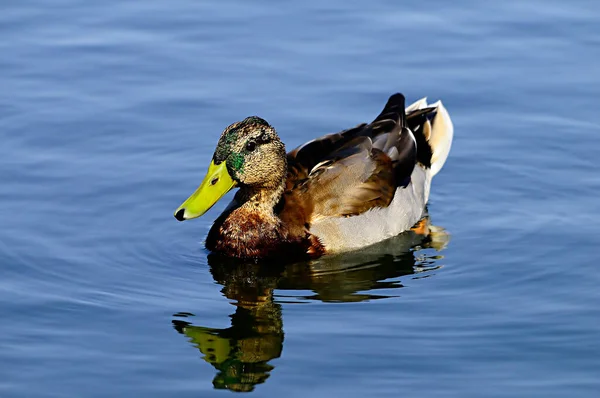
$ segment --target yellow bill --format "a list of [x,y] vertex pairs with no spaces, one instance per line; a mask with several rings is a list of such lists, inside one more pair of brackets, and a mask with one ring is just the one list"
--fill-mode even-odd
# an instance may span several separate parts
[[194,218],[201,216],[205,213],[223,196],[233,188],[236,184],[227,171],[226,162],[216,165],[211,161],[207,174],[199,187],[176,211],[174,215],[177,220],[182,221]]

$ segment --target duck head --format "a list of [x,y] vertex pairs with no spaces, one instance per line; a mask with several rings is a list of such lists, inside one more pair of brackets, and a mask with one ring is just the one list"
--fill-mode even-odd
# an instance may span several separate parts
[[197,190],[175,211],[174,215],[177,220],[182,221],[202,216],[221,198],[234,187],[239,187],[246,190],[277,190],[287,175],[287,163],[285,147],[273,127],[263,119],[255,116],[251,116],[241,121],[229,125],[223,132],[219,140],[207,173]]

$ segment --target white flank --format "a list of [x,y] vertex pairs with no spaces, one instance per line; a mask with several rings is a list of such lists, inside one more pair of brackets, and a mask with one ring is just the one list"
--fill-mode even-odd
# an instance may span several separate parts
[[327,218],[314,223],[309,231],[318,237],[329,253],[333,253],[354,250],[379,242],[397,235],[409,229],[421,219],[428,199],[431,180],[431,172],[416,165],[411,176],[411,183],[405,188],[398,188],[392,201],[387,208],[375,208],[356,216],[344,218]]

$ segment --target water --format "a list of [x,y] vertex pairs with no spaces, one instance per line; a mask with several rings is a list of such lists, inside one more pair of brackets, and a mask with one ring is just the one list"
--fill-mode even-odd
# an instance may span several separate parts
[[[263,1],[89,2],[4,1],[0,18],[0,274],[0,396],[5,397],[225,396],[223,390],[252,390],[255,396],[574,397],[596,397],[600,386],[600,331],[598,249],[600,123],[597,117],[600,6],[593,1],[417,2],[403,4],[390,0],[359,2],[312,0],[290,4]],[[307,264],[265,267],[225,263],[208,255],[201,245],[213,220],[227,203],[222,201],[202,219],[179,224],[171,213],[199,183],[222,127],[251,114],[261,115],[276,127],[289,149],[314,137],[372,119],[394,91],[403,91],[410,100],[443,98],[454,120],[456,136],[450,159],[434,181],[429,209],[432,224],[446,230],[426,240],[408,234],[361,253]]]

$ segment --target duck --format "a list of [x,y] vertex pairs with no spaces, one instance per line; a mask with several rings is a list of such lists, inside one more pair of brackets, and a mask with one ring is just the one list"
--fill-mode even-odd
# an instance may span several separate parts
[[269,258],[286,259],[317,258],[321,256],[358,250],[395,236],[410,229],[425,217],[432,179],[442,168],[450,152],[454,130],[449,114],[440,100],[430,105],[424,97],[405,108],[405,95],[397,93],[390,96],[383,109],[373,121],[314,139],[288,152],[274,127],[258,116],[251,116],[229,125],[221,134],[205,177],[195,192],[176,209],[174,216],[179,222],[202,216],[230,190],[238,189],[231,201],[209,230],[204,244],[209,251],[227,257],[256,260]]

